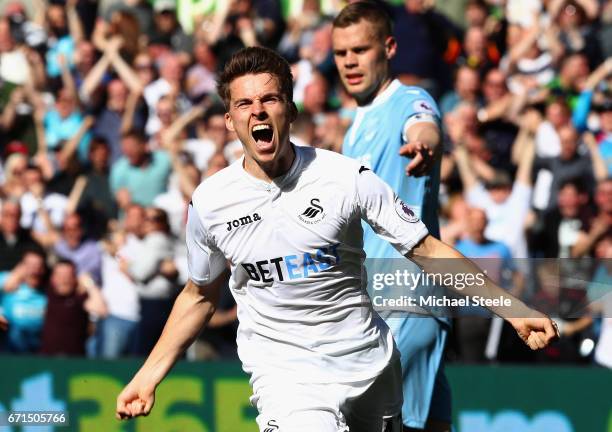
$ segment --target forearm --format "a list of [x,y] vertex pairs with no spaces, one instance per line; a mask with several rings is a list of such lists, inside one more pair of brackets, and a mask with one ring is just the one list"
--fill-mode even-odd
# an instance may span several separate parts
[[419,141],[426,145],[433,151],[434,155],[439,155],[441,148],[441,135],[438,126],[432,123],[426,122],[412,124],[406,132],[406,137],[405,135],[406,142],[414,142]]
[[[431,236],[428,236],[415,247],[407,256],[427,273],[444,275],[453,274],[452,280],[458,280],[457,276],[461,275],[462,280],[466,281],[471,280],[475,283],[465,283],[459,288],[453,284],[445,285],[446,288],[455,293],[469,297],[479,296],[481,298],[491,300],[499,300],[502,296],[510,300],[511,306],[499,306],[491,305],[486,307],[493,313],[507,320],[518,317],[530,317],[533,313],[523,302],[499,286],[486,275],[477,265],[453,248]],[[447,279],[443,276],[442,281]]]
[[177,298],[159,340],[143,365],[136,375],[134,379],[140,379],[157,386],[168,373],[174,364],[195,338],[214,313],[218,298],[218,280],[205,287],[200,287],[191,281],[187,282],[186,286]]

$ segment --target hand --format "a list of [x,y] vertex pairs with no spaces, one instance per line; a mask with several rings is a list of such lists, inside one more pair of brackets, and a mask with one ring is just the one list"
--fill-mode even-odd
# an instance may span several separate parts
[[120,188],[117,192],[115,197],[118,205],[121,209],[126,209],[131,203],[131,195],[128,189],[124,188]]
[[525,113],[521,120],[521,123],[526,130],[531,133],[535,134],[541,122],[542,122],[542,118],[540,114],[537,110],[530,110],[526,113]]
[[10,96],[10,100],[11,104],[16,105],[20,104],[24,102],[25,102],[25,92],[23,88],[21,87],[17,87],[11,92]]
[[604,216],[598,216],[593,220],[589,234],[593,236],[594,238],[598,239],[607,232],[609,228],[609,224],[607,218]]
[[406,166],[406,174],[418,177],[425,175],[432,167],[435,160],[434,155],[434,151],[430,148],[428,144],[418,141],[410,142],[400,147],[399,154],[405,156],[412,158],[412,161]]
[[8,329],[8,325],[9,325],[8,321],[4,316],[0,315],[0,329],[1,331],[5,331]]
[[155,386],[153,385],[140,383],[139,377],[135,377],[123,390],[117,397],[116,410],[116,419],[121,420],[128,419],[139,416],[145,416],[149,414],[154,404],[155,398]]
[[556,324],[549,318],[542,314],[537,313],[537,316],[528,318],[512,318],[508,320],[517,332],[520,338],[533,350],[542,349],[549,345],[550,343],[559,338],[560,334]]

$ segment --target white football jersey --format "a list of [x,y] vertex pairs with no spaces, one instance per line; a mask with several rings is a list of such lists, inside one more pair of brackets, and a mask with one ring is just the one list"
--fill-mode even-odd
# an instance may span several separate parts
[[312,148],[293,146],[296,156],[289,172],[270,183],[254,178],[243,170],[243,158],[207,179],[194,192],[188,215],[187,238],[190,277],[197,285],[204,285],[219,276],[228,260],[231,268],[230,288],[238,306],[238,353],[253,384],[263,377],[288,377],[294,382],[354,382],[368,380],[378,375],[389,362],[394,348],[393,339],[387,327],[374,311],[366,290],[367,278],[362,278],[363,248],[361,218],[369,223],[376,232],[405,254],[428,233],[426,227],[383,181],[356,161],[336,153]]

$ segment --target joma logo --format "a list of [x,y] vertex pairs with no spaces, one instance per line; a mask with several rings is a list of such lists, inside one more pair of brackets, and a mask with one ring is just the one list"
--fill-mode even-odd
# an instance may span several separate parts
[[261,220],[261,218],[258,213],[255,213],[251,216],[247,215],[231,221],[227,222],[227,231],[231,231],[234,228],[236,228]]

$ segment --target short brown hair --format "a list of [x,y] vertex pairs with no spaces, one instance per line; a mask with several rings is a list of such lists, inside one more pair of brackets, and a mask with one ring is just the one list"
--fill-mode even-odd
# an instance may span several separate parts
[[383,41],[393,33],[393,28],[391,18],[382,6],[372,1],[357,1],[346,6],[333,21],[333,28],[346,28],[352,25],[357,24],[362,20],[365,20],[373,25],[378,36]]
[[275,52],[267,48],[259,47],[249,47],[241,50],[232,56],[225,66],[217,82],[217,91],[225,105],[226,109],[229,109],[231,96],[229,87],[232,81],[242,76],[249,74],[259,74],[268,73],[277,79],[280,87],[281,92],[286,98],[286,102],[293,102],[293,79],[289,63],[285,59]]

